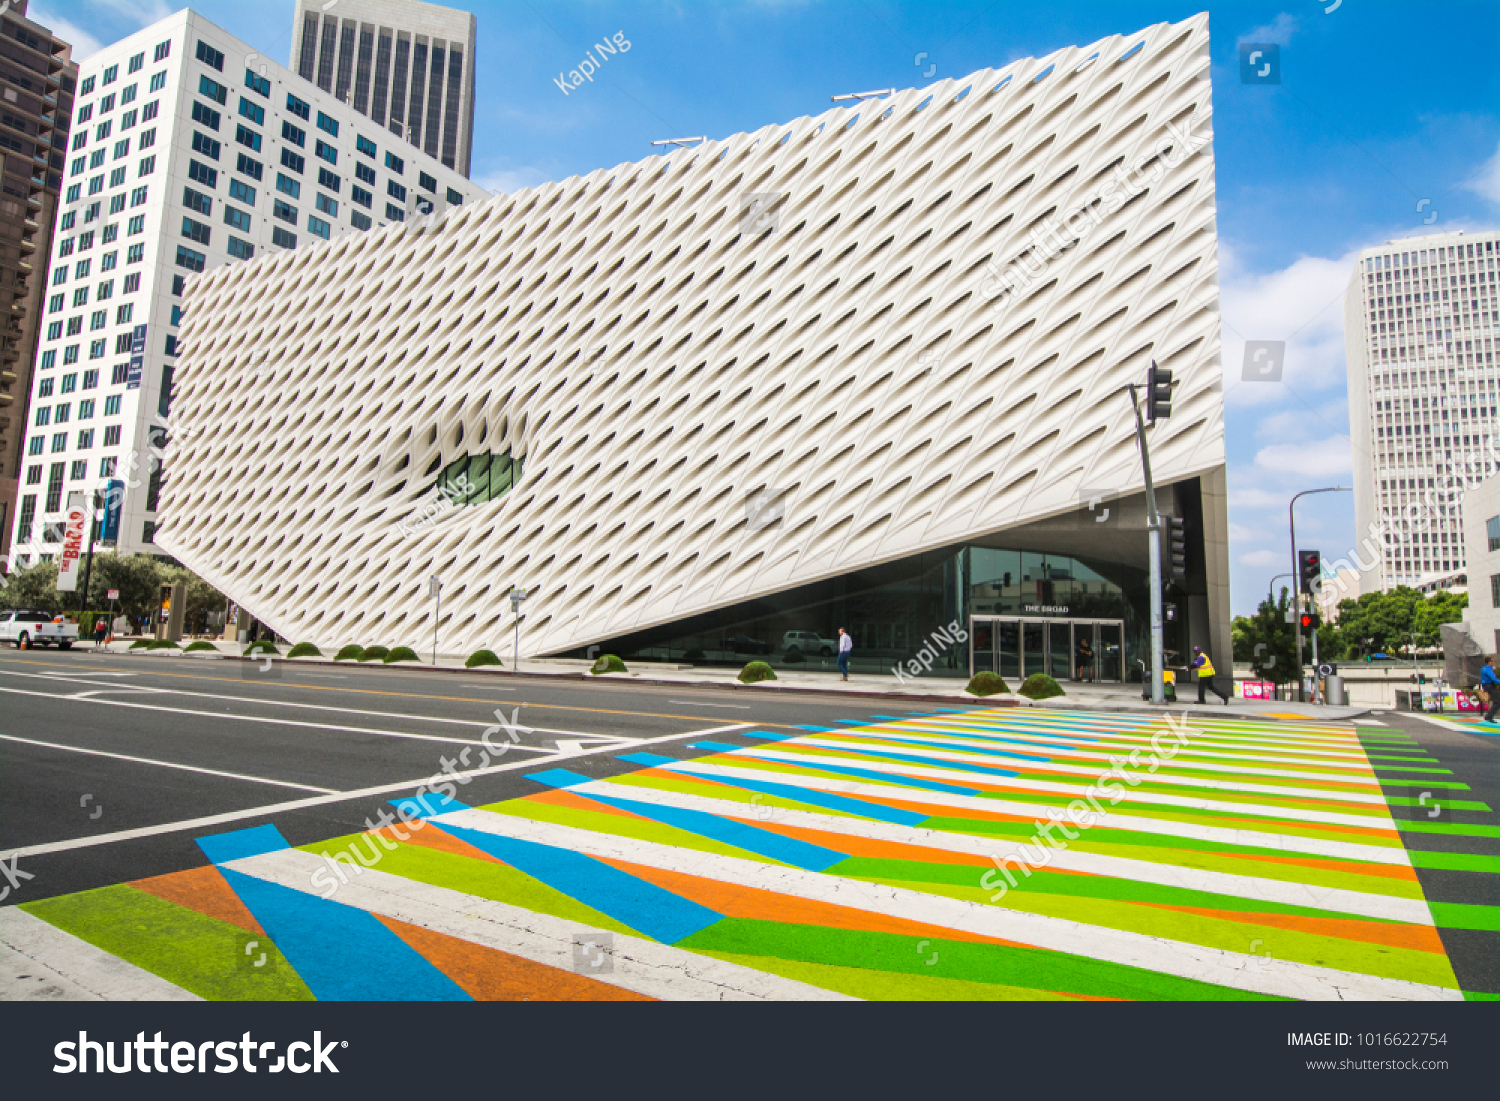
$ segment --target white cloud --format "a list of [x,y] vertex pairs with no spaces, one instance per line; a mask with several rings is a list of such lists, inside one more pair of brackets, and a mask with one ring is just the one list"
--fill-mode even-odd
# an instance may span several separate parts
[[1475,175],[1460,186],[1467,190],[1474,192],[1493,203],[1500,204],[1500,147],[1497,147],[1496,153],[1487,161]]
[[35,22],[47,27],[73,46],[72,57],[75,62],[85,60],[107,44],[168,17],[176,9],[164,0],[68,0],[69,17],[57,14],[50,3],[34,3],[29,6],[28,17]]
[[57,37],[67,42],[73,47],[71,57],[75,62],[85,59],[103,47],[104,43],[66,18],[54,15],[39,5],[31,5],[28,9],[28,18],[52,31]]
[[516,169],[493,169],[475,177],[474,181],[477,185],[494,194],[510,194],[531,187],[535,187],[549,181],[550,177],[540,170],[528,166]]
[[1300,19],[1284,11],[1278,15],[1273,23],[1254,28],[1238,36],[1238,42],[1271,43],[1282,45],[1289,45],[1293,35],[1300,27]]
[[1273,445],[1262,448],[1255,454],[1255,466],[1268,475],[1295,475],[1300,481],[1352,474],[1352,459],[1349,437],[1340,435],[1318,440]]
[[[1245,488],[1232,488],[1228,494],[1228,506],[1233,509],[1285,508],[1286,500],[1284,495],[1276,494],[1257,487],[1247,487]],[[1232,525],[1231,538],[1236,538],[1238,533],[1243,533],[1247,530]]]
[[1274,551],[1263,549],[1241,555],[1238,560],[1243,565],[1258,568],[1266,568],[1281,564],[1281,555]]

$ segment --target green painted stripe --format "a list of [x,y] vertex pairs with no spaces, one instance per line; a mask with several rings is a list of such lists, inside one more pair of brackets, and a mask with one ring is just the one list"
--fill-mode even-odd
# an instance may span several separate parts
[[[1470,800],[1450,800],[1447,805],[1451,809],[1457,809],[1491,813],[1491,808],[1482,802]],[[1413,807],[1424,806],[1420,798],[1414,798],[1403,796],[1386,795],[1386,803],[1391,806]]]
[[1474,904],[1429,902],[1436,923],[1439,928],[1500,932],[1500,907]]
[[1492,874],[1500,874],[1500,856],[1411,849],[1409,853],[1414,867],[1468,871]]
[[1464,825],[1395,818],[1394,822],[1397,829],[1406,832],[1428,833],[1467,836],[1500,838],[1500,826],[1480,825]]
[[1445,768],[1431,768],[1408,766],[1396,766],[1379,765],[1373,766],[1376,772],[1383,773],[1399,772],[1406,773],[1431,774],[1452,775],[1452,770]]
[[[869,1001],[1070,1001],[1070,996],[1056,992],[955,978],[914,975],[854,967],[699,949],[699,954]],[[941,964],[941,949],[930,947],[924,950],[925,959],[936,959],[934,966]]]
[[[269,938],[165,900],[125,884],[24,904],[24,911],[205,999],[263,1001],[314,1000],[313,994]],[[258,968],[250,964],[264,952],[267,961]],[[247,956],[245,948],[258,941]]]
[[1500,993],[1477,992],[1471,991],[1463,991],[1465,1000],[1472,1001],[1500,1001]]
[[[1420,785],[1425,788],[1456,790],[1472,790],[1466,783],[1455,781],[1428,780],[1423,779]],[[1414,786],[1410,782],[1397,778],[1381,779],[1381,786],[1392,786],[1405,787]]]

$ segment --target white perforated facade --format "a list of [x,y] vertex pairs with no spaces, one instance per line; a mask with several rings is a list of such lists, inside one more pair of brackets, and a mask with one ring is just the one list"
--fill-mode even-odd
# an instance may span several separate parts
[[[191,283],[159,543],[284,636],[320,643],[432,644],[431,574],[443,578],[442,649],[458,653],[510,639],[510,585],[528,588],[522,655],[556,653],[1077,511],[1081,497],[1137,494],[1143,482],[1123,385],[1142,381],[1151,358],[1177,372],[1173,416],[1151,430],[1157,484],[1198,480],[1205,490],[1209,614],[1227,652],[1227,563],[1223,542],[1223,441],[1207,16],[1202,16],[748,133],[491,200],[440,217],[214,271]],[[440,495],[469,455],[484,457],[495,484],[462,491],[484,503],[452,505]]]

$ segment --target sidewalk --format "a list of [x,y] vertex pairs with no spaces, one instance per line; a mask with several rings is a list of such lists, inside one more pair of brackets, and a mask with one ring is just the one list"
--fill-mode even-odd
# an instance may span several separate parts
[[[1328,707],[1302,703],[1233,699],[1225,707],[1213,694],[1201,708],[1193,694],[1181,693],[1177,704],[1156,707],[1143,700],[1138,685],[1065,684],[1066,696],[1036,702],[1010,693],[979,699],[964,692],[965,679],[922,677],[900,680],[893,675],[852,673],[847,683],[835,673],[777,670],[777,680],[746,686],[737,681],[739,669],[645,662],[629,662],[629,672],[590,677],[587,659],[522,658],[520,676],[562,679],[583,679],[675,687],[706,688],[772,693],[918,700],[946,706],[1014,706],[1069,710],[1159,714],[1163,712],[1211,717],[1222,714],[1230,718],[1334,722],[1368,714],[1369,707]],[[131,639],[110,644],[109,651],[156,659],[265,661],[265,657],[244,659],[242,643],[214,642],[216,654],[173,651],[130,651]],[[439,654],[434,666],[430,652],[419,663],[399,663],[399,668],[493,677],[512,677],[508,655],[501,655],[506,666],[464,669],[465,655]],[[289,659],[276,657],[275,661],[371,670],[387,669],[382,663],[333,662],[330,657]]]

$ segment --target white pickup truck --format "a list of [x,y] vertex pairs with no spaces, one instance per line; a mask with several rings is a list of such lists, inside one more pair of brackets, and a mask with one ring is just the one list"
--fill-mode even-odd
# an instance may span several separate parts
[[0,643],[7,643],[18,648],[55,645],[64,650],[70,649],[78,639],[78,624],[59,620],[54,622],[54,617],[44,612],[24,611],[7,611],[0,615]]

